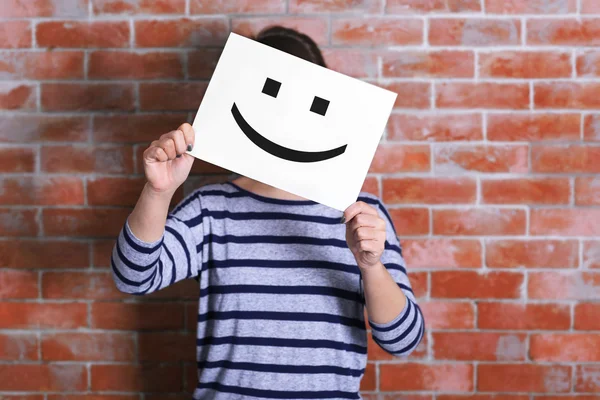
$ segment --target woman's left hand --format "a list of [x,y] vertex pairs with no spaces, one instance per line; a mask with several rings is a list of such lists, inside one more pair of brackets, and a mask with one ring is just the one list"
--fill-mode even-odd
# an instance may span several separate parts
[[353,204],[344,211],[344,219],[346,226],[346,241],[355,258],[360,269],[363,270],[374,267],[380,263],[380,259],[385,247],[386,235],[386,222],[380,216],[375,208],[361,201]]

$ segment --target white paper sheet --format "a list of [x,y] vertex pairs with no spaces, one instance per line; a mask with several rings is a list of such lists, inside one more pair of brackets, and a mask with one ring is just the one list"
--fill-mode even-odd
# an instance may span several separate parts
[[193,123],[196,136],[191,155],[237,173],[342,211],[356,201],[396,97],[395,93],[327,69],[236,34],[231,33]]

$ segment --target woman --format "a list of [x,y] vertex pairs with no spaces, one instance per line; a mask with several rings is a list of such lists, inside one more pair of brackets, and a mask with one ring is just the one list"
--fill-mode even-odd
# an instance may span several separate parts
[[[140,295],[156,291],[183,279],[196,278],[200,284],[197,344],[198,382],[194,399],[282,398],[287,399],[359,399],[359,386],[367,361],[367,335],[363,313],[366,306],[374,341],[393,355],[407,355],[418,345],[424,333],[424,320],[411,289],[398,241],[391,221],[381,202],[373,196],[364,194],[340,216],[338,211],[245,177],[227,183],[205,186],[191,194],[168,215],[168,208],[173,194],[189,175],[194,158],[184,153],[194,145],[194,133],[190,124],[182,124],[179,129],[163,135],[144,152],[144,163],[147,183],[117,242],[112,255],[113,274],[117,287],[123,292]],[[258,41],[325,67],[320,50],[309,37],[289,29],[275,27],[261,31]]]

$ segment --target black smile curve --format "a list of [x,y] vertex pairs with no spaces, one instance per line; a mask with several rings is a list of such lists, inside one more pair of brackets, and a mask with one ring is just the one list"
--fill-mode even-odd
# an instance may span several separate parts
[[277,144],[269,140],[261,135],[250,126],[241,114],[234,102],[231,111],[233,116],[239,127],[249,140],[250,140],[258,147],[272,155],[289,161],[309,163],[310,162],[317,162],[327,160],[339,156],[345,152],[347,145],[344,145],[337,148],[325,151],[312,152],[300,151],[288,148]]

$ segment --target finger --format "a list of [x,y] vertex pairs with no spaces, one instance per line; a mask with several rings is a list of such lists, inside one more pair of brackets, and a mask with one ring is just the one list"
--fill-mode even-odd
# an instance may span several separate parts
[[160,140],[159,139],[158,147],[162,148],[167,155],[169,160],[171,160],[175,159],[177,155],[175,147],[175,143],[172,138],[167,137]]
[[380,245],[377,241],[371,240],[365,240],[365,241],[358,242],[357,247],[360,252],[368,252],[377,253],[381,250]]
[[167,155],[161,147],[155,146],[151,146],[145,151],[143,156],[145,160],[149,161],[150,162],[164,162],[168,160],[168,156]]
[[357,214],[363,213],[373,215],[378,215],[377,210],[371,206],[364,202],[358,201],[353,204],[346,209],[344,213],[345,222],[350,222]]
[[188,151],[192,151],[195,140],[195,133],[193,127],[188,123],[183,123],[178,129],[183,132],[186,144],[186,150]]
[[385,230],[386,223],[379,215],[375,215],[360,213],[354,217],[350,223],[351,228],[354,230],[359,227],[368,227]]
[[378,240],[379,238],[379,231],[373,228],[365,227],[360,227],[355,230],[353,234],[356,242],[365,241]]
[[187,149],[187,146],[183,132],[179,130],[169,132],[168,137],[172,138],[175,144],[175,148],[177,155],[181,155],[185,153]]

